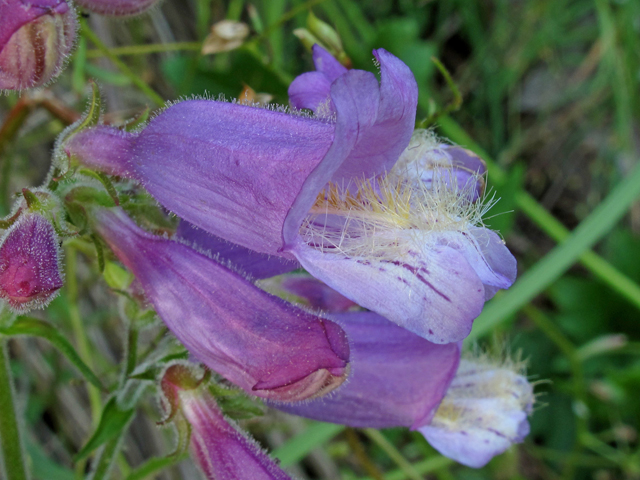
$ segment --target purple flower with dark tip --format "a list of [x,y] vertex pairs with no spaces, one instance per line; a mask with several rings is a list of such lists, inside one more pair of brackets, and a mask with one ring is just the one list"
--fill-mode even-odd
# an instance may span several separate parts
[[63,285],[61,270],[61,257],[58,237],[51,223],[44,217],[36,213],[24,213],[15,224],[10,227],[0,242],[0,299],[5,301],[12,310],[23,313],[35,308],[43,308],[57,295],[58,291]]
[[251,394],[279,401],[297,401],[325,394],[340,385],[348,374],[349,346],[343,330],[334,322],[306,312],[257,288],[242,276],[210,258],[179,242],[152,235],[142,230],[121,209],[94,209],[91,216],[94,227],[124,265],[130,269],[141,285],[147,298],[167,326],[196,358]]
[[497,235],[481,225],[482,203],[469,201],[468,191],[455,188],[454,182],[421,182],[393,167],[411,141],[417,101],[417,85],[408,67],[383,49],[373,52],[380,66],[380,84],[371,72],[344,69],[325,52],[317,51],[316,60],[327,82],[315,75],[298,94],[299,106],[327,105],[326,116],[311,117],[229,103],[199,100],[183,102],[167,108],[138,133],[127,133],[112,127],[99,126],[76,133],[64,146],[69,156],[91,167],[139,181],[164,207],[205,231],[256,252],[298,261],[308,272],[354,302],[436,343],[451,343],[467,336],[486,299],[499,288],[509,288],[515,277],[515,261]]
[[224,416],[213,397],[202,387],[198,388],[197,382],[189,378],[190,372],[184,365],[173,365],[165,373],[161,381],[162,388],[169,410],[178,409],[190,426],[190,445],[193,456],[207,478],[211,480],[292,480],[289,476],[264,452],[256,442],[239,429],[235,423]]
[[19,90],[41,86],[57,76],[61,71],[64,63],[74,45],[77,26],[76,16],[72,7],[64,0],[2,0],[0,4],[0,89]]

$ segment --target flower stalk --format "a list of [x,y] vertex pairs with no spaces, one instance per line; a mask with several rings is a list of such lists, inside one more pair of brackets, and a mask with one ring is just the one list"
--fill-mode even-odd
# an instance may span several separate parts
[[14,392],[8,356],[7,341],[0,338],[0,447],[2,455],[6,478],[8,480],[27,480],[29,476],[26,469],[24,451],[22,447],[22,438],[19,425],[16,417],[16,413],[13,396]]

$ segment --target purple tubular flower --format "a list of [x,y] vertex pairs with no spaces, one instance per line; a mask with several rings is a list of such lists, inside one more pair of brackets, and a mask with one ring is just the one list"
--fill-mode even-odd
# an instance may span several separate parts
[[97,209],[92,213],[96,229],[119,258],[136,276],[150,302],[168,327],[196,358],[251,394],[278,401],[296,401],[324,394],[342,383],[347,375],[349,356],[349,346],[343,330],[332,321],[310,314],[260,290],[240,275],[183,244],[149,234],[141,229],[119,209]]
[[0,4],[0,89],[19,90],[41,86],[60,74],[65,60],[73,47],[77,28],[75,12],[64,0],[2,0]]
[[415,122],[417,86],[408,67],[383,49],[373,52],[380,65],[380,84],[370,72],[343,69],[322,50],[313,51],[321,74],[331,80],[329,94],[336,115],[326,118],[295,116],[281,112],[212,101],[188,101],[172,106],[152,120],[144,130],[133,134],[102,125],[79,132],[64,145],[68,155],[91,167],[139,181],[164,207],[203,230],[257,252],[298,261],[308,272],[354,302],[377,313],[435,343],[451,343],[467,336],[486,299],[498,288],[508,288],[515,277],[515,261],[498,236],[480,227],[482,208],[462,197],[457,189],[431,189],[393,167],[409,143]]
[[202,229],[255,251],[295,259],[285,248],[296,240],[299,228],[321,189],[331,180],[337,182],[355,177],[368,177],[389,170],[409,141],[415,118],[417,87],[411,73],[404,64],[383,49],[376,52],[381,64],[382,86],[379,87],[374,75],[368,72],[353,70],[338,78],[332,88],[344,111],[336,123],[236,104],[201,100],[183,102],[169,108],[155,118],[138,134],[130,134],[111,127],[101,126],[79,132],[65,146],[67,153],[85,164],[109,173],[136,179],[169,210]]
[[74,0],[81,7],[91,12],[103,15],[118,17],[131,16],[143,13],[159,1],[157,0]]
[[518,368],[511,365],[503,366],[482,361],[465,360],[461,361],[458,371],[443,401],[430,424],[418,429],[431,445],[444,455],[470,467],[480,468],[487,464],[493,457],[505,451],[513,444],[522,442],[529,432],[529,425],[527,417],[531,412],[534,401],[533,388],[526,378],[517,372]]
[[88,165],[109,173],[136,179],[165,207],[187,221],[209,232],[258,252],[277,255],[282,247],[282,225],[306,178],[322,159],[332,142],[333,128],[331,124],[310,119],[237,104],[200,100],[183,102],[169,108],[150,122],[139,134],[130,134],[111,127],[101,126],[83,131],[75,135],[66,146],[67,152]]
[[289,476],[275,464],[254,440],[248,437],[231,421],[225,418],[213,397],[205,391],[195,388],[185,388],[171,383],[173,366],[164,377],[161,384],[165,395],[178,404],[170,408],[178,407],[191,427],[190,444],[193,455],[207,478],[211,480],[292,480]]
[[313,401],[289,405],[271,405],[276,408],[299,416],[361,428],[383,428],[404,426],[416,429],[430,422],[457,370],[460,357],[460,346],[456,343],[441,345],[434,344],[406,330],[371,312],[335,314],[330,316],[342,325],[351,341],[351,359],[352,371],[348,382],[331,394]]
[[45,307],[56,295],[58,291],[63,285],[62,276],[60,272],[60,254],[57,235],[51,223],[41,215],[34,213],[27,213],[22,216],[8,231],[0,243],[0,299],[5,300],[11,309],[20,313],[24,313],[32,309]]

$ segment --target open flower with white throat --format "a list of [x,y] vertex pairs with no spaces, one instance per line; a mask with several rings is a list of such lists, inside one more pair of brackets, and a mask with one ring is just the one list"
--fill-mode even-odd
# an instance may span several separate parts
[[[452,181],[460,167],[453,159],[447,175],[434,175],[430,183],[406,175],[405,161],[394,167],[410,144],[414,127],[418,92],[415,80],[407,66],[384,49],[373,51],[380,69],[380,81],[370,72],[343,69],[329,54],[317,56],[325,77],[314,76],[298,90],[298,101],[312,94],[314,101],[303,104],[311,108],[324,97],[329,116],[308,116],[244,105],[204,100],[183,101],[164,110],[139,132],[129,133],[103,124],[75,134],[63,147],[69,156],[85,165],[139,181],[163,206],[195,226],[222,239],[261,253],[299,262],[307,271],[346,297],[435,343],[457,342],[467,336],[484,303],[498,288],[509,288],[515,277],[515,261],[498,236],[482,226],[483,203],[469,197],[472,188]],[[296,79],[291,88],[302,84]]]

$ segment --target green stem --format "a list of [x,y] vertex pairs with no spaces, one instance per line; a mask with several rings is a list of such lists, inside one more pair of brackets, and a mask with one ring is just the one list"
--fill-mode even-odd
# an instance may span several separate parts
[[[65,250],[66,270],[66,290],[69,314],[79,354],[84,362],[88,365],[91,370],[95,371],[91,348],[84,327],[77,304],[78,296],[78,288],[76,272],[77,258],[77,254],[74,248],[68,246]],[[97,427],[102,411],[100,392],[97,388],[89,383],[87,383],[87,388],[91,409],[93,426]]]
[[144,93],[159,106],[164,106],[166,101],[152,89],[141,79],[125,64],[115,55],[110,50],[87,25],[85,21],[81,21],[82,27],[82,34],[91,42],[127,77]]
[[573,395],[579,406],[575,411],[576,423],[576,436],[574,445],[572,451],[567,457],[563,469],[563,478],[568,480],[574,478],[575,470],[578,465],[581,454],[581,439],[588,433],[589,429],[585,411],[587,403],[587,389],[584,374],[584,370],[576,347],[564,334],[558,326],[542,312],[530,304],[524,308],[525,314],[535,323],[537,327],[545,333],[549,339],[553,341],[568,359],[570,363],[572,373]]
[[412,465],[380,431],[369,428],[362,431],[387,454],[407,476],[409,478],[413,480],[422,480],[423,476],[418,472],[415,469]]
[[110,478],[109,475],[115,460],[116,456],[119,451],[124,432],[124,429],[121,434],[112,439],[107,442],[96,459],[96,467],[87,478],[87,480],[104,480]]
[[[153,44],[143,45],[134,45],[112,48],[107,49],[110,54],[117,57],[124,56],[145,55],[155,53],[162,53],[178,51],[200,51],[202,47],[202,42],[176,42],[174,43]],[[98,49],[86,51],[86,57],[89,59],[105,57],[107,55],[105,51]]]
[[24,452],[22,446],[22,440],[16,414],[13,397],[14,393],[6,340],[0,338],[0,445],[6,476],[6,480],[26,480],[29,478],[26,469]]
[[345,435],[349,446],[364,470],[375,480],[384,480],[384,475],[372,461],[368,456],[355,430],[348,426],[345,430]]
[[230,0],[227,12],[226,18],[230,20],[238,21],[240,19],[244,5],[244,0]]
[[137,363],[137,347],[138,341],[139,331],[134,325],[130,325],[129,332],[127,342],[127,351],[125,373],[125,378],[131,374],[135,368]]
[[275,22],[267,27],[261,34],[255,37],[246,43],[256,44],[264,40],[281,27],[283,24],[292,19],[299,14],[304,12],[326,1],[327,0],[309,0],[286,12]]

